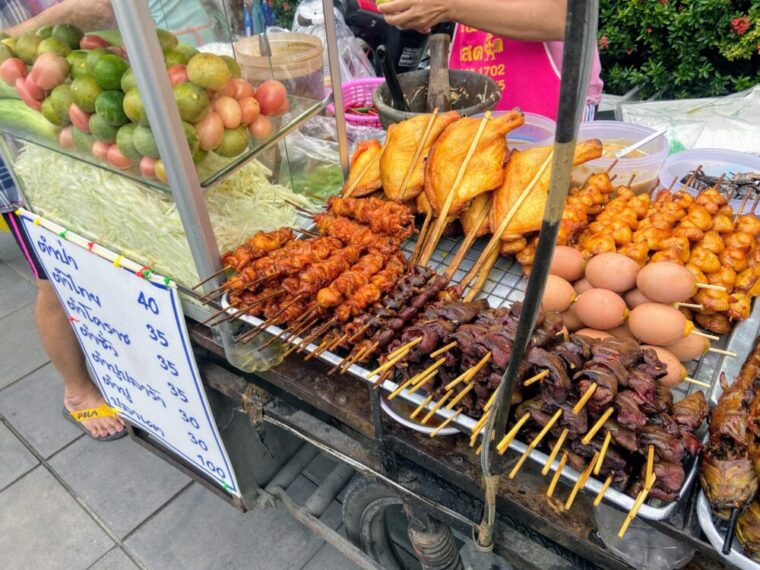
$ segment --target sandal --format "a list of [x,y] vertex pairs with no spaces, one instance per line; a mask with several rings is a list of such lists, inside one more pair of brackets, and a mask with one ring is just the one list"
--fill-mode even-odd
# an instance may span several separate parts
[[64,419],[77,426],[87,435],[91,438],[98,441],[112,441],[123,438],[128,435],[128,431],[125,427],[122,431],[109,435],[98,437],[94,436],[81,422],[100,417],[116,416],[114,412],[106,403],[99,407],[71,412],[64,406],[62,410]]

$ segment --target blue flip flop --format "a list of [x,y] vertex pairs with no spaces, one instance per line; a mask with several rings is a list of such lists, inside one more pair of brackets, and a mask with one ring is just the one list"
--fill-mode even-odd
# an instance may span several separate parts
[[[71,412],[63,406],[62,412],[64,419],[77,426],[87,435],[92,439],[99,441],[112,441],[120,439],[128,435],[128,431],[126,428],[119,432],[101,437],[96,437],[79,421],[73,417]],[[77,413],[89,413],[89,419],[93,419],[99,417],[99,409],[91,409],[89,410],[85,410],[77,411]]]

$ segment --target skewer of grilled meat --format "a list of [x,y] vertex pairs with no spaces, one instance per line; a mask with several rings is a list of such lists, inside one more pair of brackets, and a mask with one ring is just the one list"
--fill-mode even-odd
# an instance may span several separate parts
[[271,252],[281,248],[289,242],[295,239],[294,233],[289,228],[282,228],[269,232],[260,231],[236,249],[225,253],[222,257],[222,262],[223,266],[234,269],[239,272],[251,262],[264,256]]
[[377,233],[397,236],[402,240],[412,235],[414,228],[414,215],[412,209],[407,205],[371,197],[362,199],[335,197],[328,199],[328,211],[333,215],[346,217],[368,226],[372,231]]

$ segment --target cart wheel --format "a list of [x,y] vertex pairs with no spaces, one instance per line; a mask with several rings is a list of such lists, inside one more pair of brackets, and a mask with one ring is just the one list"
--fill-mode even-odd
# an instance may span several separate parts
[[386,570],[394,570],[421,569],[421,565],[415,554],[408,535],[409,521],[404,513],[400,496],[388,487],[370,479],[357,477],[349,486],[343,504],[343,520],[347,537]]

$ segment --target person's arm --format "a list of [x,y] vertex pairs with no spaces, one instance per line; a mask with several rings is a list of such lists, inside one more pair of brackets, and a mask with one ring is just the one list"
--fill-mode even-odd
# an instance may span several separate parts
[[567,0],[392,0],[378,5],[379,11],[384,15],[387,23],[398,27],[415,29],[425,32],[438,23],[450,21],[459,23],[498,35],[520,40],[539,41],[564,40],[565,17],[567,8]]
[[110,0],[66,0],[50,7],[24,22],[3,31],[14,37],[19,35],[28,29],[35,29],[47,25],[53,25],[61,23],[68,23],[76,26],[84,30],[97,30],[111,27],[114,21],[112,8]]

